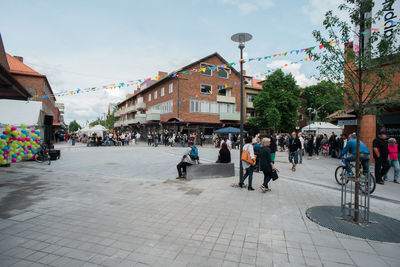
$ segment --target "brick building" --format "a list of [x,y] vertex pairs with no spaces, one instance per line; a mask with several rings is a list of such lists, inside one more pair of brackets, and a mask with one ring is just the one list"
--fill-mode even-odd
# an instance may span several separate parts
[[[390,97],[389,99],[384,99],[393,88],[388,88],[381,96],[381,101],[376,104],[377,108],[383,109],[378,115],[372,114],[365,114],[361,123],[361,129],[360,138],[368,147],[372,154],[372,141],[376,138],[377,134],[381,128],[386,128],[389,138],[392,137],[396,138],[398,143],[400,140],[400,106],[398,105],[399,95]],[[336,123],[339,125],[344,125],[344,133],[349,134],[355,132],[357,123],[356,116],[352,109],[346,105],[346,100],[345,102],[345,110],[338,111],[328,117],[332,123]],[[392,80],[394,88],[400,88],[400,72],[396,72]],[[395,64],[398,64],[398,60],[394,60],[400,56],[395,54],[393,57],[393,61],[382,65],[383,69],[391,67]],[[346,49],[353,49],[353,43],[346,44]],[[391,106],[383,105],[389,102],[393,103]]]
[[26,100],[27,98],[32,96],[13,76],[10,72],[10,67],[7,60],[7,57],[2,40],[1,35],[0,36],[0,99]]
[[[159,71],[159,79],[144,82],[136,92],[119,104],[115,116],[119,118],[114,126],[119,129],[128,127],[145,133],[151,131],[167,130],[171,132],[181,132],[185,133],[202,132],[207,135],[212,134],[213,130],[228,126],[238,126],[240,122],[240,74],[233,68],[229,66],[228,62],[216,52],[169,74]],[[207,68],[201,72],[195,71],[201,68]],[[188,75],[175,75],[175,73],[185,73]],[[217,67],[226,64],[223,68]],[[179,102],[182,98],[184,101]]]

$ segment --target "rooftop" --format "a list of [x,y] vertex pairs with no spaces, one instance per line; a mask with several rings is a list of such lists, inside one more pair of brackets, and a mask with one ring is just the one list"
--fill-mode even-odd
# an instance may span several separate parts
[[21,60],[22,60],[22,57],[18,57],[18,58],[7,53],[7,60],[10,68],[10,72],[16,74],[21,74],[37,76],[43,77],[44,76],[23,63]]

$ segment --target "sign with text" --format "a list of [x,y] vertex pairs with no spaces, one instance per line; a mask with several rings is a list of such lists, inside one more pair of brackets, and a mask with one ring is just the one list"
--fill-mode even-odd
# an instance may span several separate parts
[[338,120],[338,125],[342,126],[349,125],[357,125],[357,120]]

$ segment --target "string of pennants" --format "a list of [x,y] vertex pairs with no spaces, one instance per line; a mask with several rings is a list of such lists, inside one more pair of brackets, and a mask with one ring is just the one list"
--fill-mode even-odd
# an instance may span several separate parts
[[[37,95],[26,100],[34,100],[42,98],[60,97],[64,96],[75,95],[83,93],[94,92],[102,90],[111,90],[119,88],[132,86],[133,87],[137,87],[142,83],[147,81],[156,80],[161,80],[166,78],[171,75],[166,75],[168,76],[161,77],[159,76],[141,79],[133,80],[105,85],[97,87],[90,87],[82,89],[79,88],[74,90],[65,90],[59,93],[39,96]],[[279,57],[295,54],[297,55],[305,52],[315,50],[318,46],[319,50],[324,49],[323,45],[316,45],[310,47],[283,52],[274,54],[267,56],[262,57],[250,58],[247,60],[242,59],[238,63],[234,62],[217,66],[206,67],[200,68],[195,68],[189,71],[185,71],[173,73],[171,76],[174,77],[178,77],[184,75],[191,75],[197,72],[205,72],[208,70],[214,70],[222,68],[227,68],[236,65],[241,62],[245,63],[248,62],[259,62],[263,60],[273,59]],[[391,27],[396,24],[400,25],[400,21],[391,21],[391,25],[383,25],[378,28],[372,28],[360,33],[365,34],[370,32],[379,30],[379,28]],[[276,70],[288,66],[288,63],[278,68],[269,70],[267,72],[258,74],[251,77],[259,77],[263,75],[267,74]],[[299,63],[303,61],[311,61],[311,58],[304,58],[297,62],[292,62],[289,64],[295,64]],[[336,43],[344,42],[349,40],[342,39],[339,41],[335,41],[329,42],[331,46]]]
[[[144,82],[154,80],[161,80],[171,76],[169,75],[162,77],[158,76],[151,78],[147,78],[106,85],[98,87],[93,87],[82,89],[79,88],[74,90],[66,90],[58,94],[46,95],[41,96],[37,95],[28,99],[29,100],[33,100],[43,98],[48,98],[56,96],[59,97],[63,96],[81,94],[79,93],[93,92],[102,90],[111,89],[110,90],[119,88],[133,86],[137,86]],[[194,68],[188,71],[177,72],[170,75],[173,77],[178,77],[187,75],[191,75],[198,72],[205,72],[209,70],[215,70],[232,66],[236,65],[241,62],[245,63],[248,62],[258,62],[264,60],[272,59],[293,54],[297,55],[303,53],[307,51],[311,51],[317,48],[317,46],[313,46],[305,48],[302,49],[292,50],[288,52],[277,53],[269,56],[250,58],[247,60],[243,59],[238,62],[239,63],[234,62],[217,66],[213,66],[200,68]],[[334,41],[329,44],[332,45],[341,41]],[[323,45],[318,45],[319,49],[323,49]],[[301,60],[307,61],[309,59],[307,58]]]

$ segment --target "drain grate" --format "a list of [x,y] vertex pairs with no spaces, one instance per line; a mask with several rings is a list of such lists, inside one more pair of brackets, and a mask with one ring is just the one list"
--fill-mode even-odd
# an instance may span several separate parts
[[385,242],[400,243],[400,221],[377,213],[370,212],[370,223],[357,224],[342,218],[341,208],[337,206],[318,206],[307,209],[306,214],[308,218],[319,225],[337,232],[348,235],[365,239],[380,241]]

